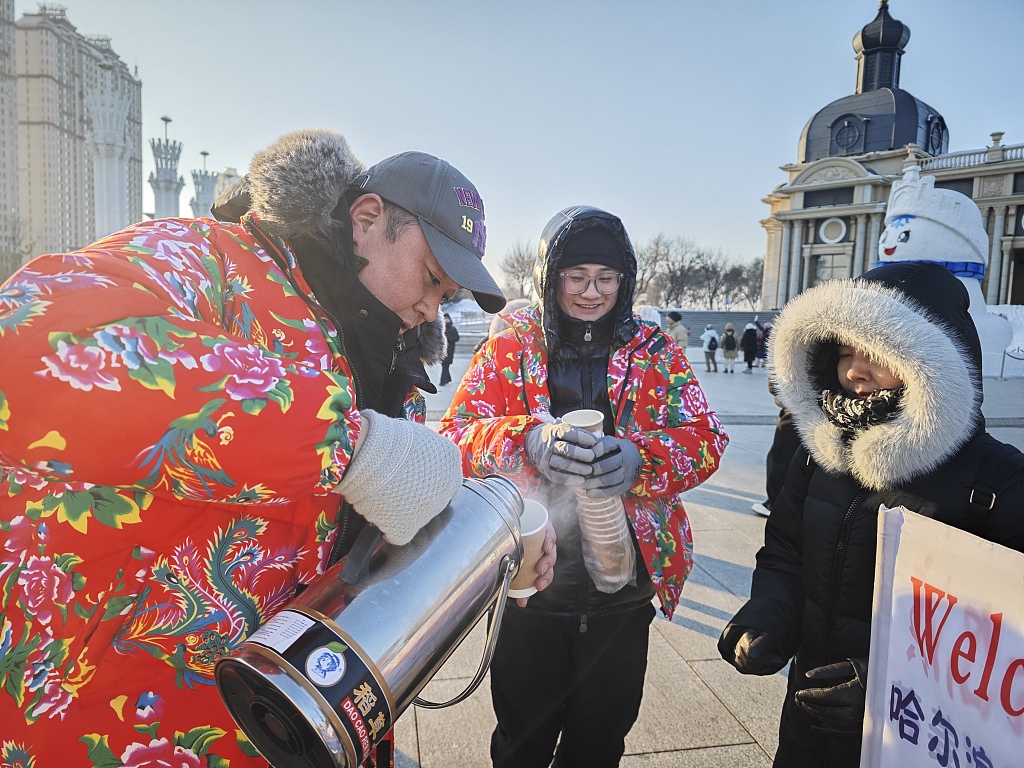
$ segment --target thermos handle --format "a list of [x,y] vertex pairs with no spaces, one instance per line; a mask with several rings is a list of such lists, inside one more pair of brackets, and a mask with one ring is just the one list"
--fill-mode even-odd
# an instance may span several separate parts
[[431,702],[419,697],[414,698],[414,704],[422,708],[431,709],[441,709],[459,703],[467,698],[478,688],[490,665],[496,645],[497,639],[514,570],[514,564],[512,558],[506,555],[502,560],[499,567],[502,578],[502,583],[494,605],[493,619],[488,621],[488,634],[485,650],[476,674],[465,690],[447,702],[441,703]]

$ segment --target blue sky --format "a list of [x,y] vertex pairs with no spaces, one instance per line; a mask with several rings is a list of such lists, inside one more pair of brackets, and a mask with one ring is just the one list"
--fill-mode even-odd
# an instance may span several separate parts
[[[764,196],[787,177],[778,167],[795,161],[799,133],[816,110],[854,90],[856,66],[850,40],[877,13],[877,0],[692,0],[443,2],[439,0],[302,1],[256,0],[63,0],[69,21],[85,35],[109,35],[114,49],[143,81],[143,138],[163,136],[162,114],[173,118],[168,135],[185,143],[179,170],[188,180],[180,200],[183,215],[193,191],[188,171],[202,167],[202,149],[213,171],[229,165],[244,171],[252,155],[285,131],[324,126],[344,133],[358,156],[368,164],[400,151],[418,149],[449,159],[477,184],[487,205],[488,263],[493,268],[513,241],[535,243],[545,222],[561,208],[581,203],[604,207],[620,216],[637,245],[660,232],[689,237],[746,261],[764,254]],[[1020,0],[890,0],[890,13],[910,27],[912,34],[902,64],[901,86],[942,113],[950,129],[951,150],[983,148],[992,131],[1005,131],[1004,144],[1024,143],[1024,105],[1018,80],[1024,5]],[[37,3],[16,0],[17,13],[36,10]],[[152,195],[147,184],[143,210],[152,210]],[[153,168],[147,146],[145,175]]]

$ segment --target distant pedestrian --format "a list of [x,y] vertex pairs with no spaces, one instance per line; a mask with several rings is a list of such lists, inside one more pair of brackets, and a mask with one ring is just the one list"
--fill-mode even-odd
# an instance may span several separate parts
[[734,368],[735,362],[738,356],[739,346],[739,341],[736,336],[734,331],[734,327],[732,323],[725,324],[725,331],[720,340],[723,353],[723,372],[734,373]]
[[450,370],[454,357],[456,342],[458,342],[460,337],[457,329],[448,313],[444,313],[444,333],[446,338],[447,344],[446,352],[442,360],[442,370],[439,385],[444,386],[452,381]]
[[746,325],[742,336],[740,340],[740,346],[743,352],[746,367],[742,372],[748,374],[752,373],[752,368],[756,355],[758,347],[758,328],[753,321]]
[[767,357],[768,345],[773,325],[771,322],[766,322],[764,325],[758,338],[758,347],[756,355],[756,365],[760,367],[767,367]]
[[668,325],[667,329],[669,334],[677,344],[685,350],[688,346],[689,330],[681,322],[682,317],[680,313],[676,311],[668,312]]
[[706,372],[718,372],[716,356],[719,345],[720,338],[718,333],[709,323],[700,337],[703,344],[703,348],[706,368]]

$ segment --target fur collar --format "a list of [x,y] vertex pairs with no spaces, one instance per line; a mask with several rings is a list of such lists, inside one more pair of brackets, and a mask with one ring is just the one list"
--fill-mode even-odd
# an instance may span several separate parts
[[[829,472],[852,475],[861,486],[874,490],[895,487],[932,470],[951,457],[979,429],[980,383],[972,374],[969,355],[960,342],[929,311],[897,289],[876,282],[836,280],[811,288],[788,303],[776,321],[769,341],[773,375],[782,402],[792,414],[801,438],[816,463]],[[826,339],[855,345],[884,364],[905,383],[902,412],[892,421],[865,429],[847,444],[841,438],[841,430],[826,419],[816,402],[819,392],[813,369],[814,355]]]
[[352,152],[345,138],[339,133],[323,129],[309,129],[286,134],[265,149],[256,153],[251,161],[247,179],[252,208],[266,227],[276,235],[284,237],[311,236],[332,230],[332,213],[339,204],[344,203],[344,194],[349,185],[364,169],[364,165]]
[[439,312],[433,322],[424,323],[419,326],[418,346],[420,351],[419,356],[425,365],[435,365],[441,363],[445,356],[448,344],[444,329],[443,313]]

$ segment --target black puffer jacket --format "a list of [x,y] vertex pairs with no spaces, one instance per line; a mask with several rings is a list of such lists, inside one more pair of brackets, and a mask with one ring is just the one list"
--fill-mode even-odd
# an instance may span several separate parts
[[[880,267],[853,281],[832,281],[803,293],[786,307],[776,323],[771,341],[773,374],[781,401],[792,413],[803,442],[766,526],[764,547],[758,552],[750,598],[722,636],[735,640],[743,626],[767,631],[783,656],[794,655],[780,729],[777,766],[858,766],[861,736],[821,732],[819,723],[794,703],[793,691],[808,685],[804,671],[849,658],[868,657],[878,506],[901,506],[1024,552],[1024,454],[986,434],[981,409],[980,344],[969,313],[966,289],[944,268],[933,264],[909,263]],[[905,393],[896,419],[864,429],[847,441],[816,404],[820,390],[837,386],[835,346],[851,343],[884,364],[904,382]],[[990,491],[996,498],[987,510]],[[970,503],[973,489],[979,502]]]

